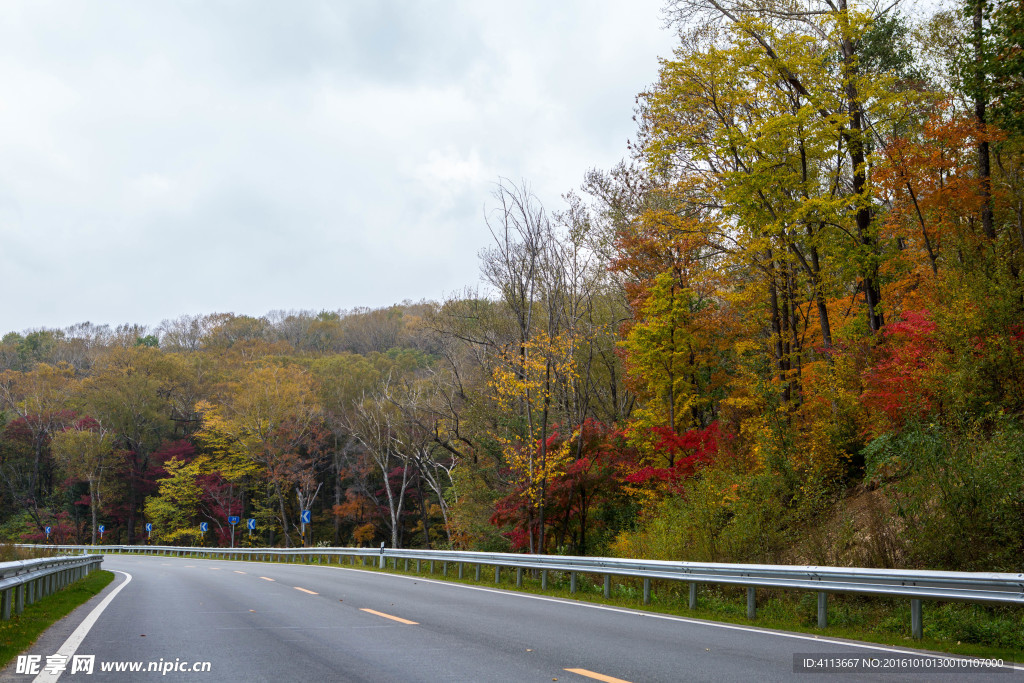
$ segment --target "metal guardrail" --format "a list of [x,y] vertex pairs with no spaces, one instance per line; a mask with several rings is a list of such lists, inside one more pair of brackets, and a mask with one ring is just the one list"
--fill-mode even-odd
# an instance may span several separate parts
[[459,579],[464,577],[464,566],[475,566],[475,579],[480,580],[482,566],[494,567],[495,583],[499,583],[502,569],[516,569],[516,583],[521,586],[524,569],[540,571],[542,589],[547,587],[547,572],[569,573],[571,592],[576,592],[577,574],[602,575],[604,579],[604,596],[611,597],[611,576],[632,577],[643,579],[644,604],[649,604],[652,579],[689,582],[689,607],[696,608],[698,588],[700,584],[721,584],[743,586],[747,588],[747,617],[753,620],[756,615],[756,588],[810,590],[818,593],[818,626],[824,628],[827,624],[827,597],[829,593],[849,593],[908,598],[911,602],[911,630],[915,638],[922,638],[922,600],[956,601],[1024,605],[1024,574],[959,572],[806,566],[678,562],[613,558],[459,551],[373,548],[312,548],[290,549],[266,548],[196,548],[165,546],[49,546],[56,549],[91,553],[95,552],[202,557],[287,562],[316,558],[329,565],[334,557],[340,565],[347,558],[361,558],[364,566],[369,558],[377,558],[374,563],[383,570],[390,561],[397,570],[399,560],[404,560],[406,571],[413,560],[419,572],[421,562],[442,563],[442,572],[446,577],[449,563],[457,566]]
[[20,615],[25,607],[59,590],[101,566],[103,559],[101,555],[86,555],[88,556],[44,558],[0,563],[0,615],[4,621],[10,619],[13,612]]

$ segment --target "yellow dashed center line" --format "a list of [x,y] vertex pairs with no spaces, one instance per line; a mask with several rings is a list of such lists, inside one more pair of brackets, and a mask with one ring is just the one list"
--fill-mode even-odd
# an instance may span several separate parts
[[271,582],[275,581],[274,579],[267,577],[262,576],[258,578],[260,578],[264,580],[271,581]]
[[630,683],[625,680],[579,668],[567,668],[566,671],[608,683]]
[[293,587],[297,590],[310,594],[314,595],[318,595],[319,594],[315,592],[304,588],[298,587]]
[[361,612],[362,611],[405,624],[410,625],[416,625],[419,623],[412,621],[408,620],[395,616],[383,613],[372,609],[366,608],[361,608]]
[[234,570],[234,573],[242,574],[246,574],[246,572],[237,570]]
[[222,568],[218,567],[212,567],[209,569],[214,570],[219,570]]

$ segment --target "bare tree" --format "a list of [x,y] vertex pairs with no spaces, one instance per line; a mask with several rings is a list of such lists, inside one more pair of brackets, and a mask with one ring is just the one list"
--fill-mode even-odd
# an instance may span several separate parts
[[[383,384],[380,390],[365,394],[355,407],[354,415],[349,425],[349,430],[362,445],[381,473],[388,507],[392,549],[400,547],[401,539],[401,522],[410,475],[408,454],[404,452],[399,432],[400,426],[400,415],[394,404],[387,397],[389,377]],[[396,492],[390,477],[395,470],[400,470],[400,479]]]

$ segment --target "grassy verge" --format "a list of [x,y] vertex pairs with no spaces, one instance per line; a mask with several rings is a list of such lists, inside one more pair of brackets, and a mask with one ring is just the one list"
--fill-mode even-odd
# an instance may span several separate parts
[[569,573],[549,571],[546,589],[541,590],[541,579],[524,570],[522,586],[517,586],[515,569],[502,569],[500,583],[494,584],[494,567],[483,565],[479,582],[475,580],[475,565],[465,565],[463,579],[457,578],[457,565],[449,563],[446,577],[442,572],[442,562],[435,562],[433,574],[427,561],[421,562],[421,572],[415,572],[415,561],[410,561],[410,571],[405,571],[404,559],[382,571],[376,567],[377,557],[372,557],[365,566],[360,559],[345,558],[344,567],[485,586],[699,619],[805,633],[824,638],[850,639],[904,648],[922,649],[1015,662],[1024,661],[1024,607],[983,605],[924,601],[922,640],[911,638],[910,599],[829,594],[828,611],[829,625],[823,629],[817,628],[817,594],[813,592],[757,589],[757,619],[746,619],[746,593],[744,588],[716,585],[700,585],[697,607],[691,611],[688,606],[688,585],[684,582],[652,581],[651,604],[643,605],[642,581],[613,577],[611,596],[608,600],[603,596],[603,576],[577,574],[577,592],[570,593]]
[[39,636],[54,623],[97,594],[113,580],[114,575],[111,571],[93,571],[87,576],[25,608],[21,615],[13,615],[9,621],[0,621],[0,668],[4,667],[17,655],[34,643]]

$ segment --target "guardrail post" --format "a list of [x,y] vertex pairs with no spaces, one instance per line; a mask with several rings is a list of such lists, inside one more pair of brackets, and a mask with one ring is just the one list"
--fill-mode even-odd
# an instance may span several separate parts
[[747,587],[747,618],[753,621],[756,617],[756,591],[755,587]]
[[430,560],[429,565],[429,574],[433,576],[435,568],[434,561]]
[[15,602],[15,612],[20,615],[23,612],[25,604],[25,585],[22,584],[16,587]]
[[499,584],[500,582],[500,571],[501,567],[499,565],[495,565],[495,584]]
[[818,592],[818,627],[823,629],[827,627],[827,598],[828,596],[826,592]]
[[911,615],[912,637],[919,640],[923,638],[922,602],[921,599],[911,599]]
[[546,569],[541,571],[541,589],[546,591],[547,587],[547,580],[548,572]]
[[522,587],[522,573],[523,575],[522,567],[516,567],[516,587]]
[[610,574],[604,574],[604,596],[606,599],[610,599],[611,591],[611,581]]
[[475,573],[475,578],[478,583],[481,579],[481,565],[477,563]]
[[11,618],[12,600],[12,591],[15,589],[7,589],[2,592],[2,597],[0,597],[0,613],[1,611],[3,620],[8,620]]
[[458,577],[459,579],[463,579],[464,575],[464,567],[465,563],[459,561],[458,566]]
[[442,575],[443,577],[447,577],[448,569],[448,563],[449,562],[446,561],[442,562]]
[[404,569],[407,573],[409,570],[409,558],[405,558],[404,563]]
[[421,571],[421,560],[417,558],[416,561],[415,570],[418,575]]
[[575,571],[570,572],[570,593],[573,594],[577,591],[577,576]]
[[651,585],[650,578],[643,578],[643,604],[650,604],[650,593]]
[[689,609],[696,609],[697,603],[697,583],[691,582],[689,585]]

